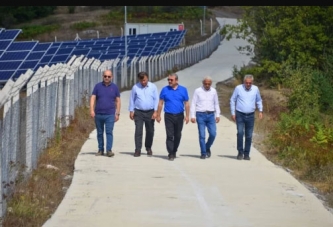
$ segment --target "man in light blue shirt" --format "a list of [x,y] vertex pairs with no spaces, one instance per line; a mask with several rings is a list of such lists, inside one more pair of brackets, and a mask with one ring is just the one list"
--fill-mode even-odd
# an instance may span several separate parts
[[139,82],[135,84],[132,88],[130,97],[129,106],[130,115],[129,116],[131,120],[134,120],[135,124],[135,150],[134,157],[139,157],[141,154],[142,143],[143,131],[143,124],[145,124],[146,133],[145,140],[145,146],[148,156],[152,156],[152,146],[154,134],[154,123],[157,116],[157,111],[159,99],[158,89],[157,89],[156,85],[148,81],[148,74],[145,72],[140,72],[138,75]]
[[[230,105],[232,120],[236,122],[237,128],[237,146],[238,154],[237,159],[240,160],[244,159],[247,160],[251,160],[249,155],[252,141],[252,136],[254,125],[254,120],[256,105],[259,110],[259,119],[262,119],[263,115],[262,113],[263,109],[262,100],[258,87],[252,84],[253,82],[253,75],[245,75],[244,79],[244,83],[237,86],[236,87],[230,99]],[[243,147],[243,142],[244,130],[245,128],[245,147]]]

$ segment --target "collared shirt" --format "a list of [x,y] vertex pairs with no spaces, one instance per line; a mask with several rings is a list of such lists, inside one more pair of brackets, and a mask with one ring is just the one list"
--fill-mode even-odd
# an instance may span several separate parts
[[193,98],[191,104],[190,112],[191,114],[191,118],[195,118],[196,114],[196,112],[200,112],[211,111],[215,112],[215,117],[219,117],[220,115],[220,110],[217,92],[216,93],[216,89],[212,88],[211,86],[209,90],[206,90],[203,86],[198,88],[194,91],[194,93]]
[[147,85],[144,87],[139,83],[135,84],[132,88],[130,97],[129,110],[131,112],[135,110],[133,109],[145,110],[149,110],[153,109],[157,111],[159,99],[158,91],[156,85],[148,81]]
[[185,112],[184,111],[184,102],[189,100],[188,92],[186,87],[180,85],[179,84],[175,90],[171,86],[167,85],[162,90],[160,94],[160,99],[165,101],[164,102],[164,112],[167,113],[176,114]]
[[261,113],[263,110],[262,100],[259,89],[257,86],[253,85],[250,86],[252,87],[248,90],[246,89],[244,84],[241,84],[237,86],[236,87],[230,99],[230,103],[231,115],[235,115],[235,110],[241,112],[246,113],[250,113],[255,112],[256,106],[256,104],[258,108]]
[[103,82],[101,82],[96,84],[93,90],[92,95],[96,95],[96,99],[95,112],[97,114],[105,114],[114,115],[116,110],[115,102],[116,98],[116,97],[120,97],[120,93],[118,88],[117,85],[111,82],[108,86]]

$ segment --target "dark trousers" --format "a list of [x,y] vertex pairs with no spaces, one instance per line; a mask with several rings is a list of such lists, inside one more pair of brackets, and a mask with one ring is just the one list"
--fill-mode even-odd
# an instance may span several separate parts
[[145,125],[146,132],[145,141],[145,146],[146,150],[151,149],[153,141],[154,133],[154,124],[155,120],[152,117],[154,110],[144,111],[139,110],[135,110],[134,114],[135,130],[135,149],[137,150],[141,150],[142,146],[143,129],[143,125]]
[[167,137],[166,140],[166,144],[167,150],[169,154],[176,154],[177,151],[180,143],[181,137],[181,133],[183,128],[184,120],[184,115],[183,113],[177,114],[172,114],[166,113],[164,114],[166,133]]
[[[252,113],[247,114],[237,111],[236,114],[237,135],[237,149],[239,154],[244,154],[245,156],[249,156],[251,146],[252,142],[252,137],[254,126],[255,116],[254,112]],[[245,131],[245,147],[243,141],[244,133]]]

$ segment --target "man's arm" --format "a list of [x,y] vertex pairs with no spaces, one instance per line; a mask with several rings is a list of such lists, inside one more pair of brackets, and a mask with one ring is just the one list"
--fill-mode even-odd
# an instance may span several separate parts
[[156,85],[154,84],[153,83],[154,87],[154,92],[153,90],[154,94],[153,93],[154,97],[154,112],[152,116],[152,119],[156,119],[158,115],[157,110],[158,110],[159,98],[158,90]]
[[216,123],[218,123],[220,119],[220,114],[221,114],[219,102],[217,92],[215,92],[214,99],[215,113]]
[[94,108],[96,99],[96,95],[92,95],[90,99],[90,113],[91,117],[95,118],[93,117],[95,117],[95,113]]
[[191,122],[193,118],[194,120],[196,117],[195,112],[196,114],[196,110],[197,94],[197,90],[195,90],[193,96],[191,103],[190,110]]
[[161,120],[161,113],[164,102],[163,98],[162,100],[161,98],[159,101],[157,113],[157,122],[159,123]]
[[189,101],[185,101],[185,110],[186,114],[185,119],[186,125],[189,121],[190,109],[190,106]]
[[121,104],[121,102],[120,97],[116,97],[116,101],[115,99],[116,105],[116,110],[115,117],[115,121],[116,123],[119,119]]
[[235,105],[237,98],[237,86],[234,90],[232,95],[230,99],[230,109],[233,121],[235,121],[236,120],[235,115]]
[[259,89],[258,90],[256,96],[256,103],[259,110],[259,119],[262,119],[263,115],[263,107],[262,100]]
[[134,118],[134,110],[135,94],[135,85],[134,85],[131,91],[129,104],[129,108],[130,114],[129,116],[132,121]]

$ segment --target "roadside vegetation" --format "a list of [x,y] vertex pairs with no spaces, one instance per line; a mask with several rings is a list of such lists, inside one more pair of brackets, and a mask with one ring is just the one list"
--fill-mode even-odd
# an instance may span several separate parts
[[[235,85],[241,83],[245,74],[254,74],[255,82],[259,86],[263,94],[265,121],[257,121],[255,143],[266,157],[274,162],[287,168],[292,174],[305,183],[313,185],[324,196],[328,206],[333,207],[333,78],[332,74],[333,66],[333,32],[331,28],[333,20],[333,6],[246,6],[240,25],[236,26],[227,26],[222,32],[228,40],[233,36],[247,40],[251,45],[239,47],[239,51],[253,56],[253,64],[234,70],[234,81],[230,83],[230,81],[219,84],[221,90],[228,88],[221,94],[228,101],[231,94],[225,93],[233,89]],[[228,107],[224,106],[225,111],[229,112]]]

